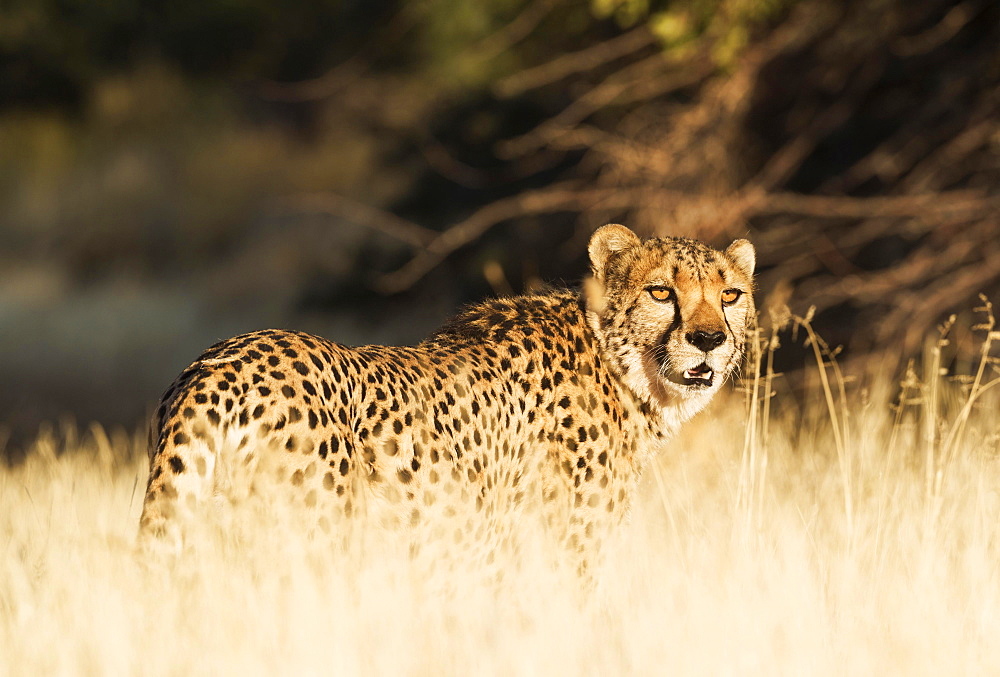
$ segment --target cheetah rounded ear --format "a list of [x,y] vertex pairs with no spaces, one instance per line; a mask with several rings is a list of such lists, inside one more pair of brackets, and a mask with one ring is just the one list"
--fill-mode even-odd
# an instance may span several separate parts
[[591,237],[588,248],[589,256],[593,273],[596,278],[603,280],[606,264],[611,255],[642,243],[640,239],[631,229],[619,224],[608,224],[597,229]]
[[726,248],[725,253],[728,258],[734,263],[739,270],[749,277],[752,277],[755,266],[755,249],[751,242],[745,239],[738,239]]

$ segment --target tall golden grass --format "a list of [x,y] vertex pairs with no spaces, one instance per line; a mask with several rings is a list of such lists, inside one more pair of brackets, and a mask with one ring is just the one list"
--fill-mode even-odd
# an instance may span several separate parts
[[[528,550],[498,591],[469,571],[418,572],[390,547],[353,548],[335,555],[304,541],[290,528],[261,527],[256,512],[212,525],[207,540],[172,564],[143,560],[133,549],[146,469],[141,439],[95,426],[78,436],[72,429],[42,433],[23,464],[0,470],[0,674],[682,674],[737,675],[997,674],[1000,670],[1000,424],[995,387],[1000,381],[991,350],[998,337],[989,305],[984,305],[982,361],[964,378],[943,372],[947,334],[932,336],[922,376],[912,366],[903,378],[881,377],[861,388],[840,371],[833,352],[814,334],[808,316],[775,318],[797,332],[764,336],[755,346],[745,387],[722,398],[673,441],[648,474],[629,520],[613,537],[594,589],[583,592],[549,565],[542,547]],[[799,397],[785,391],[773,365],[780,335],[784,350],[812,350],[815,387]]]

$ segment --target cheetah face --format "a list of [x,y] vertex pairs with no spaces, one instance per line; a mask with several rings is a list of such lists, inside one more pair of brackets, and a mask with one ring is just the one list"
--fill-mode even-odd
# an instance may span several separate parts
[[715,392],[741,361],[750,324],[756,318],[752,295],[752,277],[755,260],[754,247],[746,240],[736,240],[724,251],[717,251],[697,241],[684,238],[662,238],[643,241],[626,227],[614,224],[597,229],[589,246],[593,276],[586,288],[588,319],[611,362],[634,392],[662,405],[692,397],[701,400]]

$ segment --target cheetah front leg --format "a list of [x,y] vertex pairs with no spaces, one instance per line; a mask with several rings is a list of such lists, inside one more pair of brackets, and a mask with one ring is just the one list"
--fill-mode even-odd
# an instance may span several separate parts
[[560,446],[549,451],[547,462],[551,465],[542,482],[542,515],[547,530],[561,546],[563,563],[583,579],[592,584],[595,570],[599,567],[603,542],[620,517],[613,498],[607,494],[612,484],[605,467],[598,468],[597,457],[593,450]]

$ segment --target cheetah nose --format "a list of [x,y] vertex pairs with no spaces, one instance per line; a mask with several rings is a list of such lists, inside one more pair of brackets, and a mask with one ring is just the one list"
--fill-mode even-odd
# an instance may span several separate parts
[[723,331],[708,332],[701,330],[696,330],[686,334],[686,340],[691,344],[705,352],[709,352],[723,343],[726,339],[726,335]]

